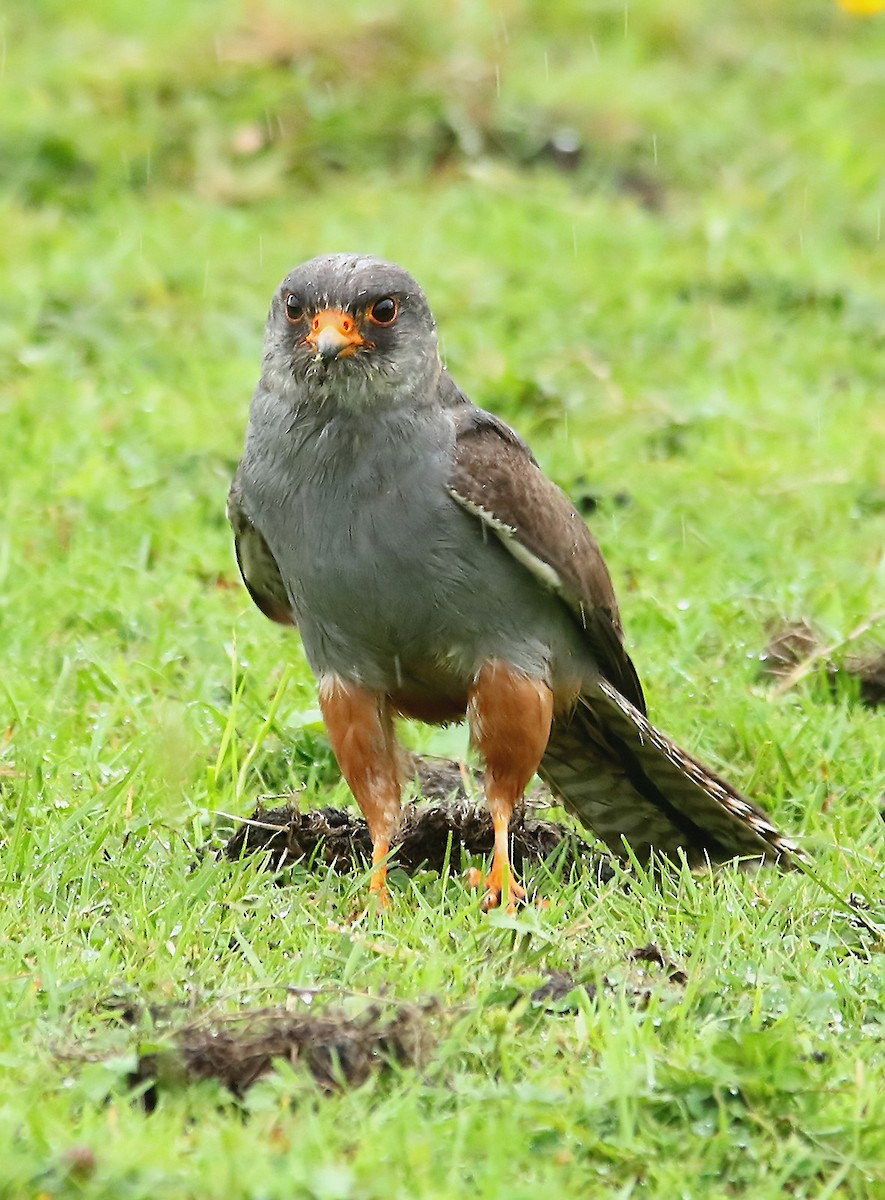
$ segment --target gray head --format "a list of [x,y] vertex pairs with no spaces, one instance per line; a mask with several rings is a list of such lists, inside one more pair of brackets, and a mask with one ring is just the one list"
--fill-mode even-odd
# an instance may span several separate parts
[[336,254],[317,257],[293,269],[282,282],[272,302],[267,324],[264,351],[264,382],[273,392],[297,403],[324,404],[329,402],[361,408],[387,403],[413,402],[425,394],[441,368],[435,324],[422,289],[403,267],[365,255]]

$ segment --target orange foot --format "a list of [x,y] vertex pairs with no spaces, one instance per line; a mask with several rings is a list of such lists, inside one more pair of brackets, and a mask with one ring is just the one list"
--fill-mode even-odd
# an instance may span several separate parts
[[382,866],[374,871],[370,883],[368,909],[376,905],[381,909],[387,909],[391,903],[391,899],[386,882],[386,868]]
[[[510,881],[510,899],[508,905],[508,911],[513,912],[518,903],[521,904],[526,898],[526,891],[511,874]],[[482,911],[487,911],[500,905],[501,890],[494,890],[486,881],[488,889],[482,900]],[[482,873],[477,867],[470,867],[465,874],[465,881],[467,886],[472,889],[478,889],[484,882]],[[534,902],[539,909],[550,909],[551,903],[549,899],[537,897]]]
[[373,846],[372,862],[373,866],[369,888],[370,893],[368,909],[373,908],[373,898],[378,907],[384,909],[389,907],[391,902],[386,882],[387,876],[387,862],[390,850],[389,842],[385,840],[376,842]]
[[501,905],[502,896],[506,893],[508,914],[515,912],[518,902],[523,902],[527,894],[525,890],[514,875],[508,863],[501,864],[497,860],[493,862],[491,871],[485,880],[486,891],[480,906],[485,913]]
[[509,812],[499,810],[492,813],[492,820],[494,832],[494,851],[491,869],[485,880],[486,892],[480,905],[484,912],[500,906],[502,895],[507,895],[507,912],[514,913],[517,901],[524,901],[527,893],[514,875],[510,862],[508,836]]

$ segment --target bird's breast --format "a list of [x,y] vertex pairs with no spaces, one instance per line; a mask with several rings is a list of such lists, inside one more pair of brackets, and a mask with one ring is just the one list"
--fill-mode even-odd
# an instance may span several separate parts
[[458,529],[461,519],[446,490],[451,458],[451,434],[447,428],[351,428],[337,433],[329,426],[291,446],[285,458],[280,456],[251,463],[251,513],[271,548],[287,588],[311,663],[318,670],[339,668],[343,659],[352,660],[365,674],[368,658],[389,662],[393,675],[402,674],[414,646],[430,634],[438,641],[438,624],[452,608],[452,598],[446,594],[463,529]]
[[487,658],[504,658],[532,675],[548,677],[551,659],[571,655],[577,637],[565,609],[473,516],[463,510],[448,493],[454,440],[449,426],[433,423],[407,431],[376,429],[334,440],[329,434],[302,441],[281,465],[256,464],[243,474],[251,493],[250,513],[271,548],[288,591],[309,662],[318,675],[333,673],[387,692],[404,712],[442,721],[463,708],[470,682]]

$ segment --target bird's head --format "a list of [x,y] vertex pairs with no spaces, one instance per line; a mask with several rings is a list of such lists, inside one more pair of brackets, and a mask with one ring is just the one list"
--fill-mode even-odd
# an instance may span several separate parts
[[440,370],[437,335],[434,321],[421,287],[402,267],[368,256],[338,254],[318,257],[295,268],[286,276],[275,295],[268,318],[264,357],[264,377],[276,392],[319,404],[331,399],[342,405],[363,408],[417,398]]

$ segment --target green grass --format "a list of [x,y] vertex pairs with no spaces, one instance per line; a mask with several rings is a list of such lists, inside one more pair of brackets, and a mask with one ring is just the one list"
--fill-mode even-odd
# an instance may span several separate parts
[[[813,678],[778,698],[757,677],[770,623],[805,616],[834,642],[884,605],[885,445],[881,119],[885,20],[855,21],[824,0],[618,3],[366,4],[302,13],[280,3],[19,3],[0,16],[5,107],[0,139],[0,328],[3,522],[0,526],[0,791],[4,906],[0,918],[0,1195],[152,1198],[661,1196],[885,1196],[885,989],[880,945],[839,898],[854,892],[882,912],[883,717]],[[259,363],[263,318],[274,285],[296,261],[331,249],[363,249],[403,261],[426,286],[458,382],[529,436],[544,467],[565,487],[603,497],[591,521],[614,572],[630,642],[656,721],[762,801],[811,851],[819,880],[721,871],[713,878],[538,879],[552,907],[515,918],[484,916],[457,876],[400,878],[394,910],[364,927],[345,927],[366,882],[294,872],[282,887],[251,862],[224,864],[211,851],[261,796],[304,788],[303,803],[343,802],[299,642],[264,622],[237,583],[223,505]],[[318,1001],[358,1011],[368,998],[442,1001],[431,1062],[329,1098],[292,1067],[253,1088],[242,1109],[209,1084],[168,1090],[151,1116],[129,1100],[126,1079],[142,1034],[110,1023],[101,1003],[119,993],[225,1012],[284,1000],[286,985],[329,989]],[[597,1001],[555,1016],[526,998],[556,968],[598,985]],[[626,952],[654,940],[687,971],[685,986],[625,962]],[[575,130],[584,152],[574,171],[559,171],[543,148],[561,129]],[[457,752],[463,735],[417,730],[416,746]]]

